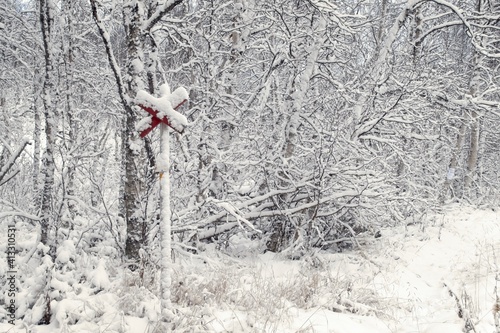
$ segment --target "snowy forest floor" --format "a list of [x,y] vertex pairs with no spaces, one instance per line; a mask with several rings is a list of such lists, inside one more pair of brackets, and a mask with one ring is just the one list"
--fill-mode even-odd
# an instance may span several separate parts
[[[229,256],[208,246],[202,257],[176,258],[172,297],[178,309],[174,332],[321,332],[344,333],[454,333],[465,332],[488,333],[500,332],[500,326],[496,327],[494,318],[500,316],[500,306],[497,285],[500,280],[500,213],[460,206],[449,206],[445,213],[430,217],[425,222],[381,230],[381,237],[359,238],[360,247],[341,253],[318,252],[298,260],[288,260],[277,254],[252,254],[253,243],[240,239],[231,239],[225,251],[234,254]],[[110,285],[98,293],[84,289],[77,294],[72,293],[54,309],[55,319],[50,326],[28,326],[17,320],[17,326],[0,323],[0,332],[28,332],[37,333],[60,332],[154,332],[158,303],[154,293],[129,281],[128,287],[122,287],[129,277],[120,275],[119,270],[108,267]],[[235,258],[234,253],[239,253],[241,257]]]

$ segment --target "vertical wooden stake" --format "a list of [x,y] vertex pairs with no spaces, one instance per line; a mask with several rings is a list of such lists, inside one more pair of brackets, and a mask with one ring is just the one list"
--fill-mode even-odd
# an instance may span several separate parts
[[[161,305],[162,309],[161,313],[163,321],[168,323],[172,321],[173,317],[171,298],[171,268],[172,264],[171,249],[171,215],[170,200],[169,153],[170,149],[169,144],[169,127],[163,123],[160,126],[161,150],[158,162],[159,171],[162,176],[160,179],[160,192],[161,202],[160,225],[159,229],[160,233],[161,251]],[[170,331],[170,325],[168,325],[168,331]]]

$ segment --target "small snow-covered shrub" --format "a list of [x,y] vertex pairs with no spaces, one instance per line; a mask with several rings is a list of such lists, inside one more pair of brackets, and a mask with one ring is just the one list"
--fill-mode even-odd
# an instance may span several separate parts
[[100,259],[96,268],[90,274],[90,279],[91,287],[95,288],[99,291],[101,290],[108,289],[111,283],[110,282],[105,263],[105,259]]
[[133,286],[125,286],[120,290],[118,292],[121,297],[118,304],[118,308],[122,310],[125,315],[128,315],[141,318],[147,318],[151,321],[157,321],[160,310],[160,299],[153,293],[144,286],[131,285]]

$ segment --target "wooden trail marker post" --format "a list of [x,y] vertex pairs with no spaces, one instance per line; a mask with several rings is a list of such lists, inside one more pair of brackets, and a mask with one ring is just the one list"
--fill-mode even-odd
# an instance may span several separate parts
[[188,93],[183,87],[179,87],[171,94],[169,85],[165,83],[160,88],[160,98],[156,98],[145,91],[142,90],[137,93],[135,103],[152,116],[142,120],[136,127],[141,131],[140,137],[144,137],[157,126],[160,125],[160,153],[157,159],[157,168],[160,174],[160,192],[161,202],[160,221],[161,263],[161,316],[163,321],[168,323],[172,321],[174,315],[172,311],[171,294],[171,268],[172,264],[171,251],[171,221],[169,168],[170,164],[169,157],[170,150],[169,141],[169,127],[182,134],[187,124],[187,118],[175,110],[188,100]]

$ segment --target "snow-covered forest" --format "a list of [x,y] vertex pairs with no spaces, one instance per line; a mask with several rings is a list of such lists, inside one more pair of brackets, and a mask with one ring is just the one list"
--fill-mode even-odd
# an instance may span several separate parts
[[[500,0],[0,0],[0,327],[1,332],[428,332],[500,332],[500,299],[495,286],[500,277],[496,255],[500,233],[500,215],[494,213],[500,200]],[[406,270],[425,243],[435,246],[411,272],[419,277],[408,278]],[[452,281],[444,281],[446,271],[460,270]],[[445,326],[419,325],[430,319]],[[323,321],[314,321],[318,312],[326,313]],[[468,258],[476,249],[481,260]]]

